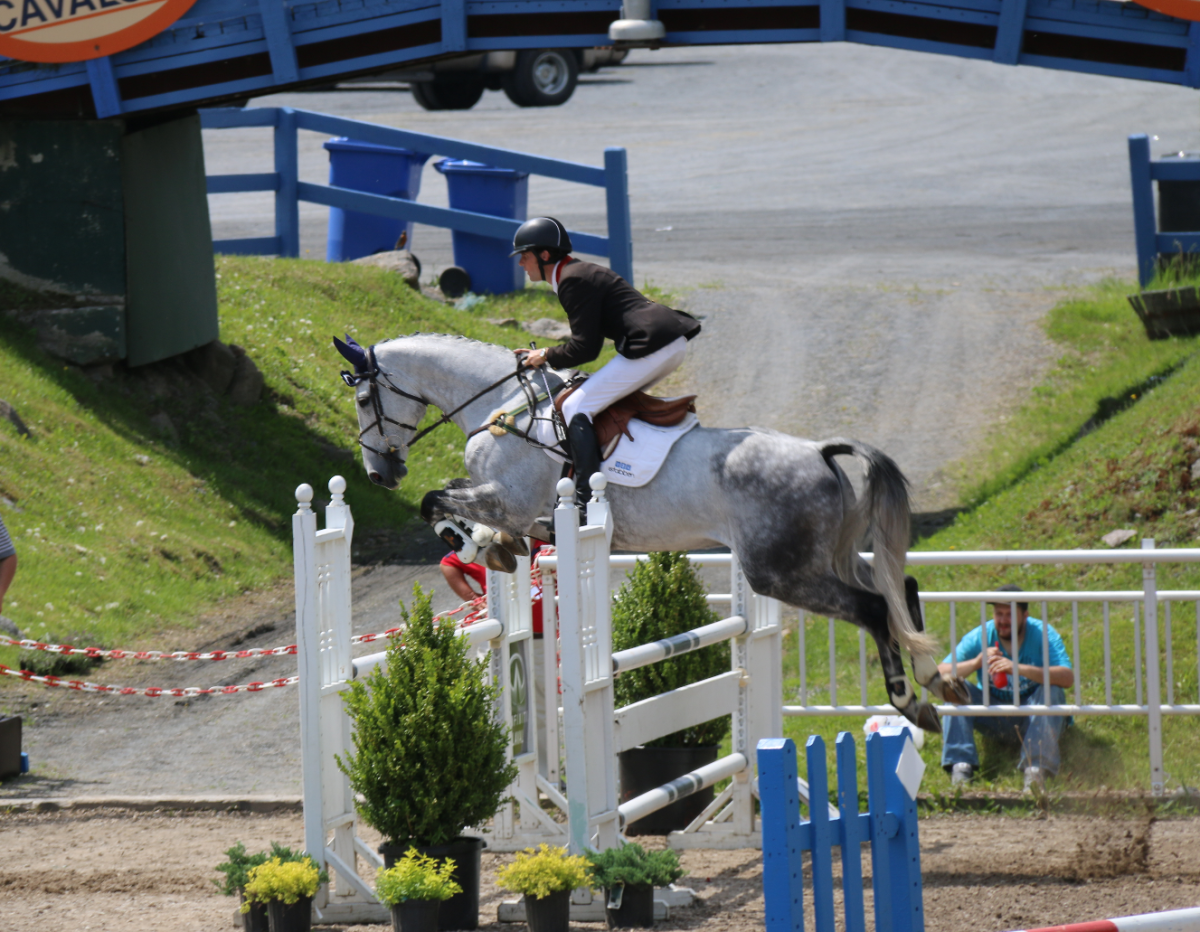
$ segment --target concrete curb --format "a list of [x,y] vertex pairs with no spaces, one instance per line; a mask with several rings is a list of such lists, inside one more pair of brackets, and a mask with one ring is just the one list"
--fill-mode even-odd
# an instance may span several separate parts
[[15,812],[44,812],[116,809],[131,811],[226,811],[256,813],[287,812],[303,812],[303,797],[281,796],[235,797],[215,796],[173,797],[135,796],[128,797],[18,798],[0,799],[0,811]]

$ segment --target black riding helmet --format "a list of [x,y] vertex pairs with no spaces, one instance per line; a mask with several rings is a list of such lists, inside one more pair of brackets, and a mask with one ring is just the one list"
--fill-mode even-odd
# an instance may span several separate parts
[[512,257],[531,249],[542,250],[549,250],[553,253],[564,255],[570,253],[572,246],[569,235],[564,225],[553,217],[537,217],[524,222],[518,229],[514,237]]

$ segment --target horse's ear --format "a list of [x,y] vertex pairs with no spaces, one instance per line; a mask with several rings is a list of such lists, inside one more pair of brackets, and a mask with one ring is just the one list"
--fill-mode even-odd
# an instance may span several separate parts
[[336,336],[332,338],[335,347],[341,355],[355,366],[356,371],[361,372],[365,371],[368,367],[366,354],[362,347],[347,334],[347,342],[340,341]]

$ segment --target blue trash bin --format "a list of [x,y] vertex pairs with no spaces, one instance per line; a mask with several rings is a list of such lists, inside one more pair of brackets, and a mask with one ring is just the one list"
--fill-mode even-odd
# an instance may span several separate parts
[[[385,146],[337,137],[327,141],[324,146],[330,153],[329,184],[354,190],[413,200],[418,196],[423,165],[431,156],[402,148]],[[402,231],[408,234],[408,249],[412,243],[412,223],[339,208],[330,208],[326,260],[330,262],[346,261],[393,249]]]
[[[451,208],[464,210],[524,221],[527,217],[528,187],[528,173],[464,160],[442,159],[433,166],[446,177]],[[472,292],[500,294],[522,289],[524,282],[524,272],[520,269],[516,257],[508,257],[512,250],[511,241],[453,230],[452,237],[455,263],[470,274]]]

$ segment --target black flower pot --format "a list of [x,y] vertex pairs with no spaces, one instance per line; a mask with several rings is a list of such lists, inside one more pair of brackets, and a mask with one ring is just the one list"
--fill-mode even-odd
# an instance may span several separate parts
[[[243,932],[269,932],[269,925],[267,903],[251,902],[249,911],[241,914]],[[239,887],[239,903],[245,902],[244,894]]]
[[[680,747],[638,747],[619,753],[620,801],[625,802],[717,760],[720,747],[713,745],[694,748]],[[627,836],[650,835],[665,835],[672,831],[685,829],[714,799],[714,788],[708,787],[672,803],[628,825],[624,831]]]
[[409,900],[390,906],[393,932],[438,932],[439,912],[443,901],[433,900]]
[[[481,870],[481,854],[486,842],[479,837],[461,836],[445,844],[433,846],[415,846],[419,853],[439,860],[450,858],[456,863],[452,878],[462,888],[462,892],[440,903],[438,930],[442,932],[454,932],[477,929],[479,924],[479,901]],[[384,858],[385,868],[389,868],[406,853],[407,847],[385,843],[377,849]]]
[[312,897],[302,897],[293,904],[286,904],[280,900],[271,900],[267,905],[269,932],[310,932],[311,928],[312,904]]
[[571,890],[563,890],[551,894],[545,897],[539,898],[526,894],[524,898],[526,921],[531,932],[568,932],[569,926],[570,900]]
[[654,923],[654,889],[652,885],[633,885],[625,884],[619,909],[611,909],[607,906],[611,898],[610,887],[604,890],[606,908],[605,912],[607,927],[611,929],[618,928],[651,928]]

